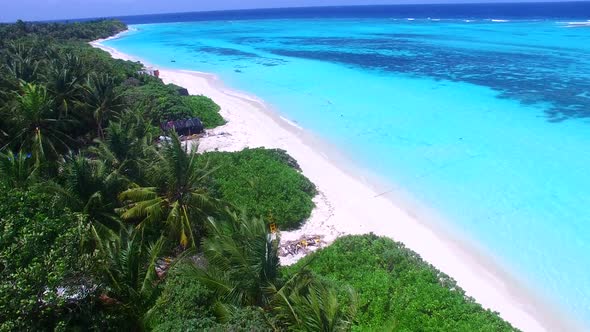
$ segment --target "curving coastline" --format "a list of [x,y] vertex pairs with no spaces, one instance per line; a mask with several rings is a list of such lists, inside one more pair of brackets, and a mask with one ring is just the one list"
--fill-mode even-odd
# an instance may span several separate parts
[[[408,208],[394,198],[384,195],[357,173],[341,167],[337,156],[304,130],[293,125],[281,117],[262,101],[227,88],[215,75],[186,71],[160,69],[161,77],[166,83],[173,83],[187,88],[191,94],[204,94],[215,100],[222,107],[221,114],[229,123],[210,131],[199,143],[199,149],[231,151],[260,146],[285,149],[298,161],[305,175],[316,184],[320,193],[315,199],[316,207],[309,221],[299,231],[282,233],[283,240],[297,238],[302,234],[321,234],[331,241],[339,235],[373,233],[390,237],[404,243],[437,268],[453,277],[463,289],[485,307],[499,312],[502,317],[521,329],[527,331],[566,331],[581,330],[548,305],[540,304],[544,302],[478,250],[435,226],[423,222],[422,213]],[[139,58],[123,54],[114,49],[106,47],[96,41],[92,45],[108,51],[113,57],[140,62]],[[385,222],[383,216],[387,216],[390,223]]]

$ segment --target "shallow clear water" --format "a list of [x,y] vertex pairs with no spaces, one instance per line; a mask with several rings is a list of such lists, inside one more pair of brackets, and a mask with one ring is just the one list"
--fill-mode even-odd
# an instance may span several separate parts
[[590,28],[573,28],[555,20],[495,22],[488,20],[447,20],[368,18],[288,19],[196,22],[136,25],[137,30],[106,44],[162,67],[189,69],[217,73],[229,86],[260,96],[285,116],[344,149],[364,166],[408,190],[413,197],[434,209],[480,244],[535,289],[550,297],[583,320],[590,322],[590,171]]

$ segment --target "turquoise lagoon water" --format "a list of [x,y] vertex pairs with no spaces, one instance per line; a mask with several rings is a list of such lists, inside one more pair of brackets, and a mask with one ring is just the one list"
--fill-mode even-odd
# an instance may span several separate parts
[[[553,20],[496,22],[489,20],[416,20],[377,18],[287,19],[195,22],[134,25],[134,31],[104,44],[162,67],[188,69],[216,73],[231,87],[257,95],[272,105],[284,116],[338,146],[362,166],[404,188],[417,200],[431,207],[483,247],[523,280],[587,323],[590,319],[590,121],[590,28],[571,28],[565,23]],[[384,216],[383,223],[392,222]]]

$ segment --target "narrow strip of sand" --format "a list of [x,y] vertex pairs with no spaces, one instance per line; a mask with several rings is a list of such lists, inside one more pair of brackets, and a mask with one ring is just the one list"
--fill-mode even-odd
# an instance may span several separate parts
[[[497,312],[516,327],[525,331],[569,331],[582,330],[558,311],[524,287],[484,254],[456,238],[419,218],[417,213],[394,198],[382,195],[361,176],[339,166],[332,154],[310,134],[280,116],[259,99],[227,88],[215,75],[189,71],[160,69],[160,78],[167,83],[173,83],[186,88],[192,94],[200,94],[208,96],[221,106],[221,115],[227,120],[227,124],[209,131],[199,142],[199,150],[237,151],[247,147],[282,148],[297,160],[304,174],[317,186],[319,194],[315,199],[316,206],[311,217],[299,231],[281,233],[282,239],[295,239],[303,235],[323,235],[328,242],[341,235],[373,233],[395,239],[418,253],[427,261],[456,280],[468,295],[476,299],[480,304]],[[139,61],[139,58],[127,55],[105,46],[98,41],[91,44],[107,51],[115,58]]]

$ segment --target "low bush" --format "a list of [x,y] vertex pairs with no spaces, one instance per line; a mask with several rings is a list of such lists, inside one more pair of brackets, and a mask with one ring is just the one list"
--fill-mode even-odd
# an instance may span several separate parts
[[150,311],[146,320],[146,326],[149,330],[161,332],[186,331],[206,331],[210,332],[237,331],[257,332],[272,331],[268,323],[268,318],[260,307],[233,307],[228,311],[223,311],[226,322],[221,323],[215,314],[220,314],[216,308],[218,299],[215,293],[204,285],[189,272],[191,261],[187,260],[180,263],[170,271],[166,279],[162,294],[158,298],[156,305]]
[[414,252],[404,247],[404,245],[387,238],[371,235],[343,237],[337,240],[332,245],[305,258],[296,265],[285,270],[287,274],[306,264],[312,271],[344,287],[348,284],[357,291],[359,297],[357,321],[353,331],[514,331],[510,324],[502,320],[496,313],[484,309],[458,287],[454,280],[424,261]]
[[228,322],[206,330],[206,332],[224,332],[228,331],[239,332],[269,332],[274,331],[270,326],[268,322],[269,319],[261,308],[253,307],[240,307],[230,314]]
[[147,322],[147,326],[154,331],[201,331],[204,329],[214,327],[217,323],[212,311],[212,305],[215,300],[212,292],[210,291],[197,280],[188,275],[183,273],[183,266],[180,265],[168,274],[163,291],[156,304],[150,311]]
[[178,92],[179,87],[171,84],[165,85],[158,82],[148,82],[147,84],[139,86],[126,86],[121,89],[125,102],[130,108],[143,108],[150,113],[150,117],[156,121],[156,125],[162,122],[189,118],[193,115],[191,109],[183,102],[182,97]]
[[220,107],[208,97],[202,96],[184,96],[179,93],[184,88],[171,84],[165,85],[156,79],[145,75],[139,76],[141,85],[132,84],[128,81],[123,85],[118,88],[121,93],[126,104],[129,108],[134,109],[140,108],[145,110],[158,126],[161,122],[178,120],[196,117],[200,118],[206,128],[213,128],[225,123],[223,119],[219,114]]
[[192,96],[184,97],[183,99],[186,105],[191,111],[193,116],[198,117],[202,122],[205,128],[213,128],[225,124],[224,120],[219,113],[220,109],[220,106],[216,104],[213,100],[205,96],[199,95],[197,96]]
[[256,148],[233,153],[225,152],[211,152],[203,154],[201,158],[202,163],[208,163],[210,168],[214,169],[213,176],[213,181],[222,198],[239,209],[245,209],[249,215],[259,216],[269,223],[274,222],[282,229],[290,229],[297,228],[305,219],[309,217],[314,206],[312,199],[316,194],[315,186],[303,175],[296,169],[297,165],[285,151]]

